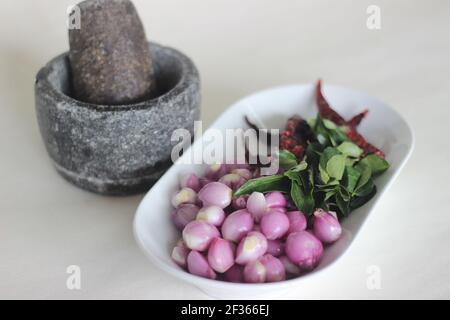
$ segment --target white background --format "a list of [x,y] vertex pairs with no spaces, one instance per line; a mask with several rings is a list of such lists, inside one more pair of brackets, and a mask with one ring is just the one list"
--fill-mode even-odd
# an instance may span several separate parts
[[[307,282],[301,290],[293,290],[283,298],[450,298],[450,140],[448,136],[450,116],[450,1],[355,1],[169,0],[135,1],[149,39],[178,48],[190,56],[198,66],[202,77],[202,117],[208,125],[232,102],[251,92],[276,85],[313,81],[321,77],[327,82],[362,90],[390,104],[406,118],[415,131],[416,147],[413,156],[391,189],[380,202],[347,256],[313,282]],[[112,198],[95,195],[76,188],[62,179],[51,166],[39,134],[34,108],[33,87],[35,74],[50,58],[68,49],[65,12],[71,1],[51,0],[1,0],[0,5],[0,298],[52,298],[75,299],[81,298],[196,299],[208,297],[196,289],[166,275],[147,261],[134,242],[131,225],[135,209],[142,196]],[[82,273],[82,288],[77,292],[66,289],[66,267],[72,264],[80,265]],[[381,7],[381,30],[368,30],[366,9],[371,3]],[[367,269],[371,264],[381,267],[381,290],[369,290],[366,285]]]

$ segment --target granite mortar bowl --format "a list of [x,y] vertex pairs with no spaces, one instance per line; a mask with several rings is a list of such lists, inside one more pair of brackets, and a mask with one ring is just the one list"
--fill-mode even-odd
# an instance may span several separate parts
[[197,69],[189,58],[177,50],[154,43],[149,43],[154,65],[154,70],[159,92],[157,97],[136,103],[121,105],[100,105],[83,102],[72,98],[71,77],[70,65],[67,52],[57,56],[37,73],[35,85],[35,104],[39,126],[47,151],[57,170],[67,180],[84,189],[107,195],[126,195],[144,192],[155,183],[171,164],[170,156],[172,147],[171,136],[174,129],[183,128],[193,133],[194,121],[200,117],[200,81]]

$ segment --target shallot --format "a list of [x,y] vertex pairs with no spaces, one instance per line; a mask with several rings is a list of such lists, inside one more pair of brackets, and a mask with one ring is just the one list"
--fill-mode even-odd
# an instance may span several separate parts
[[199,177],[195,174],[191,173],[192,174],[187,174],[181,177],[180,181],[180,185],[182,188],[187,187],[197,192],[200,190],[201,186],[201,185]]
[[183,188],[173,195],[171,203],[176,209],[179,205],[187,203],[194,204],[195,204],[197,199],[197,193],[192,189],[187,187],[183,187]]
[[194,220],[187,224],[183,230],[182,235],[185,243],[187,247],[193,250],[202,251],[206,250],[214,238],[220,237],[220,234],[216,227],[204,221]]
[[183,230],[183,229],[187,224],[195,219],[199,211],[199,209],[196,205],[192,204],[183,204],[179,206],[172,212],[172,220],[174,224],[179,230]]
[[221,229],[223,238],[231,241],[236,242],[240,241],[248,232],[252,230],[254,224],[253,219],[251,215],[248,211],[244,210],[238,210],[228,215],[222,225]]
[[300,211],[291,211],[286,213],[290,223],[288,233],[291,233],[305,230],[307,226],[307,220],[304,214]]
[[243,273],[244,279],[245,282],[250,283],[262,283],[266,281],[266,268],[259,260],[255,260],[250,262],[245,266]]
[[241,176],[241,175],[234,173],[230,173],[221,177],[221,178],[217,181],[226,185],[232,189],[236,190],[246,182],[246,179]]
[[281,207],[285,207],[287,205],[287,201],[284,195],[280,192],[270,192],[272,193],[268,193],[265,197],[266,199],[266,203],[269,208]]
[[247,210],[251,213],[253,217],[256,222],[259,222],[263,215],[267,213],[268,209],[267,205],[266,200],[263,193],[258,192],[253,192],[249,197],[247,200]]
[[207,167],[205,174],[205,178],[209,179],[210,180],[215,181],[219,179],[225,174],[226,174],[228,170],[227,165],[223,164],[212,164]]
[[267,250],[267,240],[263,234],[257,231],[253,231],[248,233],[246,237],[241,240],[237,248],[236,253],[236,257],[235,262],[239,264],[244,265],[250,262],[255,260],[264,255]]
[[183,267],[185,267],[187,262],[187,257],[190,251],[186,246],[183,241],[180,241],[174,248],[171,255],[172,259],[179,265]]
[[318,239],[327,244],[332,243],[339,239],[342,233],[342,229],[340,224],[337,218],[332,214],[321,209],[317,209],[314,213],[313,224],[313,228],[314,234]]
[[224,274],[224,277],[226,281],[238,283],[244,282],[244,274],[243,276],[244,267],[237,264],[235,264],[227,270]]
[[286,276],[285,269],[283,263],[277,258],[269,254],[265,255],[259,259],[266,269],[266,281],[269,282],[275,282],[285,280]]
[[320,261],[323,253],[323,246],[321,242],[311,233],[307,231],[298,231],[290,234],[286,240],[285,251],[289,259],[303,270],[310,270],[316,267]]
[[278,239],[285,235],[289,228],[289,220],[287,216],[283,213],[279,211],[272,211],[262,217],[260,225],[262,233],[268,238],[266,239],[273,240]]
[[199,191],[198,196],[199,200],[203,203],[204,206],[214,205],[223,208],[227,207],[231,203],[232,197],[232,189],[222,183],[218,182],[212,182],[207,184]]
[[268,244],[267,253],[272,255],[275,257],[281,256],[284,252],[284,245],[282,241],[280,240],[268,240]]
[[223,222],[225,218],[225,214],[222,208],[221,208],[217,206],[208,206],[198,210],[196,217],[196,219],[199,220],[205,221],[215,226],[220,226]]
[[198,276],[207,278],[211,279],[215,279],[216,278],[216,274],[213,269],[209,266],[207,259],[200,253],[197,251],[193,250],[188,254],[187,259],[187,268],[190,273]]
[[233,245],[227,240],[220,238],[215,238],[211,243],[208,252],[208,261],[211,268],[217,272],[222,273],[226,272],[234,263],[234,254]]
[[300,268],[296,265],[286,256],[283,256],[279,257],[279,259],[282,263],[284,266],[286,273],[297,276],[301,274],[301,272]]

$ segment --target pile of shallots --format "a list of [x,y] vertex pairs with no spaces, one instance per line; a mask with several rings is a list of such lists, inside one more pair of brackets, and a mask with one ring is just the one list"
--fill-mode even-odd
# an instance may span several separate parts
[[281,192],[273,192],[265,194],[254,192],[249,196],[233,198],[233,192],[248,180],[257,176],[257,170],[252,172],[247,165],[226,165],[222,164],[209,166],[203,178],[193,174],[188,174],[181,179],[181,188],[172,198],[172,205],[176,208],[171,215],[175,225],[182,233],[182,239],[177,243],[172,252],[172,257],[175,262],[192,274],[207,278],[236,282],[257,283],[281,281],[289,277],[294,277],[311,270],[317,266],[323,254],[323,245],[332,243],[340,237],[342,229],[334,213],[317,209],[308,221],[307,217],[293,206]]

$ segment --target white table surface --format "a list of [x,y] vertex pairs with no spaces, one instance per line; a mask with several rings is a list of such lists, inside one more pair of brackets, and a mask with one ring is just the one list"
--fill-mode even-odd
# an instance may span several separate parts
[[[173,0],[135,1],[149,39],[181,49],[196,62],[202,77],[202,116],[206,126],[235,100],[254,91],[281,84],[313,81],[321,76],[325,81],[365,91],[389,103],[405,117],[415,131],[416,145],[414,154],[394,185],[380,202],[347,256],[313,282],[306,282],[301,290],[291,292],[283,298],[450,298],[450,140],[448,136],[450,119],[450,1],[349,1]],[[125,299],[202,299],[208,297],[200,291],[165,274],[149,263],[134,242],[131,226],[134,212],[142,196],[116,198],[100,196],[78,189],[61,178],[51,166],[39,133],[34,108],[33,87],[36,71],[51,58],[69,48],[65,27],[65,10],[71,1],[51,0],[1,0],[0,9],[0,298]],[[368,30],[366,9],[371,3],[381,7],[381,30]],[[68,290],[66,267],[75,264],[81,267],[81,290]],[[367,267],[377,265],[381,271],[381,287],[378,291],[367,288]]]

